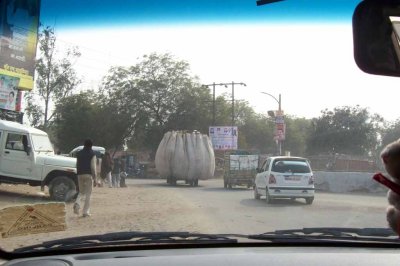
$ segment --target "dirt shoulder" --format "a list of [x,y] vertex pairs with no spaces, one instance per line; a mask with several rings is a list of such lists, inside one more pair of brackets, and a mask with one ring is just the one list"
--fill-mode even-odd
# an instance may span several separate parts
[[[161,186],[148,187],[144,187],[140,185],[131,185],[126,188],[110,188],[106,187],[98,188],[94,188],[92,196],[91,209],[92,216],[88,218],[83,218],[78,216],[73,213],[71,203],[66,204],[66,216],[67,230],[62,232],[46,233],[10,238],[2,238],[0,247],[5,250],[11,250],[20,247],[39,243],[43,241],[51,240],[68,237],[95,234],[101,234],[120,231],[179,231],[204,232],[212,230],[213,226],[202,211],[196,208],[189,200],[180,194]],[[0,187],[0,209],[11,206],[39,203],[50,202],[48,198],[47,192],[40,192],[39,188],[20,185],[19,186],[2,184]]]

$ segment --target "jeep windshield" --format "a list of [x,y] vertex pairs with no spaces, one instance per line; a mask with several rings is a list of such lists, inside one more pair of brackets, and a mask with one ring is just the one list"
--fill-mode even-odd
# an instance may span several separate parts
[[38,135],[32,134],[33,149],[36,151],[41,152],[54,152],[53,147],[47,135]]
[[[282,236],[284,241],[307,238],[307,234],[351,241],[351,234],[358,234],[357,242],[373,237],[392,238],[386,218],[387,200],[385,187],[372,180],[373,173],[380,172],[387,175],[379,154],[386,145],[400,137],[398,78],[370,75],[361,71],[354,61],[352,15],[360,0],[294,0],[276,1],[238,0],[223,1],[209,0],[84,0],[0,0],[0,113],[2,119],[17,121],[13,126],[0,123],[0,245],[1,250],[27,252],[92,246],[159,244],[175,242],[184,246],[190,243],[232,242]],[[79,162],[67,154],[86,143],[87,147],[104,147],[106,152],[93,161],[89,149],[80,150]],[[26,152],[20,143],[27,135],[31,146]],[[90,194],[89,206],[78,192]],[[92,173],[92,162],[96,163],[96,174]],[[381,53],[371,49],[371,56]]]

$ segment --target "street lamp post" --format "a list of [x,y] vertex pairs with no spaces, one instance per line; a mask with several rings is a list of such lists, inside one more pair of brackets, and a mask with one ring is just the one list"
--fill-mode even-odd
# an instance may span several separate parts
[[[282,110],[281,107],[281,94],[279,94],[278,99],[274,96],[271,94],[265,92],[261,92],[261,93],[269,96],[273,98],[278,104],[278,111],[280,115]],[[279,138],[278,140],[278,145],[279,155],[282,155],[282,142]]]

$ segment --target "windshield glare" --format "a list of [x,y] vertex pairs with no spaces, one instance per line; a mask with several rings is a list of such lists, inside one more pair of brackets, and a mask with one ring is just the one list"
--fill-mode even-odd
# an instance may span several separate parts
[[[32,150],[27,149],[25,143],[14,145],[15,140],[23,140],[20,124],[0,127],[0,248],[9,251],[17,248],[65,238],[128,231],[128,232],[197,232],[210,234],[258,234],[277,230],[317,227],[329,228],[390,228],[386,220],[387,188],[371,179],[376,171],[390,177],[380,155],[385,146],[400,138],[399,79],[365,74],[359,70],[353,59],[352,14],[359,0],[289,0],[258,6],[255,0],[214,1],[214,0],[103,1],[20,0],[0,1],[0,116],[22,124],[23,132],[37,132],[31,136]],[[382,56],[378,40],[370,55]],[[76,147],[92,147],[96,156],[95,161],[89,148],[70,154]],[[8,215],[9,207],[16,207],[18,215]],[[25,131],[29,125],[42,131]],[[11,156],[3,162],[4,152]],[[21,206],[32,205],[29,212]],[[34,152],[43,152],[39,157]]]
[[32,139],[33,149],[36,151],[42,151],[49,152],[53,152],[53,147],[47,135],[36,135],[32,134]]
[[291,173],[311,173],[310,168],[306,162],[305,161],[283,160],[278,160],[274,162],[272,169],[273,172],[284,173],[290,172]]

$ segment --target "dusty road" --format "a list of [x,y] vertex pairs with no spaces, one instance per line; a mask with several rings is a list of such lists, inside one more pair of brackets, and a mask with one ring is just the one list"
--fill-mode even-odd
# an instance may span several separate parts
[[[91,211],[93,216],[86,218],[82,218],[72,214],[72,204],[67,204],[67,231],[61,232],[40,234],[28,236],[0,239],[0,247],[8,250],[21,246],[39,243],[46,240],[82,235],[97,234],[119,231],[185,231],[207,233],[258,233],[280,229],[290,229],[306,227],[386,227],[385,217],[386,201],[385,195],[345,194],[317,193],[313,205],[307,205],[300,199],[294,202],[287,200],[277,200],[274,204],[268,205],[263,199],[255,200],[251,189],[237,188],[230,190],[223,189],[222,180],[218,179],[204,181],[200,181],[199,187],[195,188],[180,184],[176,187],[169,187],[164,180],[147,180],[129,179],[127,188],[94,188]],[[47,194],[39,192],[39,189],[26,186],[15,186],[2,184],[0,188],[0,208],[17,205],[48,202]]]

